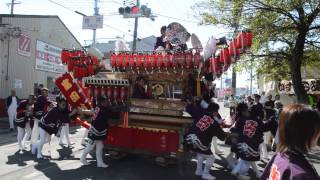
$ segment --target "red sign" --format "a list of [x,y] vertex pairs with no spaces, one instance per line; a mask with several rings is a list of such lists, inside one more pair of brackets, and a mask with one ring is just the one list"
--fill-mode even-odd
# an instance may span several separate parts
[[17,39],[18,43],[16,44],[18,44],[17,48],[18,48],[17,50],[19,55],[30,57],[31,55],[31,38],[28,36],[24,34],[20,34],[22,35]]
[[74,79],[70,74],[66,73],[56,79],[55,83],[60,90],[62,94],[66,97],[67,101],[73,108],[82,107],[86,107],[87,109],[91,109],[92,107],[90,103],[89,99],[85,91],[85,90],[79,82],[75,80]]

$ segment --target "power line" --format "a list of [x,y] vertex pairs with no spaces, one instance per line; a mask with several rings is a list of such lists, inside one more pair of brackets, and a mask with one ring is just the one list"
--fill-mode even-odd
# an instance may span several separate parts
[[169,16],[160,14],[154,13],[155,15],[168,18],[170,19],[174,19],[177,20],[191,23],[196,23],[197,24],[200,22],[188,20],[174,17]]
[[64,8],[74,12],[74,10],[61,4],[56,2],[52,0],[48,0],[48,1],[57,5]]
[[[114,30],[119,31],[132,37],[133,37],[133,34],[131,34],[122,30],[106,24],[103,24],[103,26],[110,28]],[[141,42],[145,44],[153,47],[153,44],[148,43],[143,41],[141,37],[138,37],[138,40],[139,38]]]

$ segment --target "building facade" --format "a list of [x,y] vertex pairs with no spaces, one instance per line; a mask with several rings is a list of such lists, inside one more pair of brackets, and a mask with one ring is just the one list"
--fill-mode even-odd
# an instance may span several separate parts
[[77,49],[81,48],[81,44],[78,41],[58,16],[22,15],[0,15],[0,87],[0,98],[3,99],[9,95],[11,89],[15,89],[19,98],[26,98],[30,93],[34,93],[36,87],[41,84],[53,91],[54,89],[54,80],[60,74],[65,72],[65,68],[61,63],[60,55],[62,48]]

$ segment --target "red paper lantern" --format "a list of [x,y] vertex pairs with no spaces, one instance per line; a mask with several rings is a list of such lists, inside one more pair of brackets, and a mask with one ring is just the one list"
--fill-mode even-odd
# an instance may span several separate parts
[[72,52],[72,56],[74,57],[85,56],[85,52],[81,50],[75,50],[73,51]]
[[239,32],[236,39],[236,48],[239,49],[243,49],[245,48],[247,44],[245,32]]
[[173,55],[172,62],[172,67],[176,68],[177,66],[178,68],[179,62],[180,55],[178,53],[174,53]]
[[130,55],[126,53],[127,54],[123,54],[122,68],[123,67],[125,68],[129,66],[129,59]]
[[87,66],[88,74],[89,76],[94,75],[94,70],[93,65],[89,65]]
[[67,68],[68,72],[72,72],[75,64],[75,61],[71,59],[70,58],[67,64]]
[[73,67],[72,71],[73,73],[74,78],[79,78],[79,68],[80,67],[77,66]]
[[174,54],[176,55],[175,58],[176,56],[177,65],[183,67],[187,66],[186,65],[186,56],[185,52],[179,52]]
[[190,52],[186,53],[186,67],[189,68],[193,67],[193,54],[190,50]]
[[158,55],[155,53],[154,52],[151,56],[151,60],[152,62],[151,67],[153,68],[157,67],[158,63]]
[[108,86],[107,89],[107,96],[111,101],[113,98],[113,88],[110,86]]
[[219,57],[217,57],[215,58],[214,59],[215,73],[220,74],[218,73],[222,74],[223,70],[222,69],[222,65],[219,60]]
[[194,67],[197,68],[199,67],[201,60],[201,56],[199,51],[196,51],[195,55],[194,53],[194,59],[193,57],[194,61]]
[[94,90],[94,97],[99,97],[101,94],[101,88],[99,87],[95,87]]
[[125,87],[121,87],[120,92],[120,99],[123,101],[127,99],[127,89]]
[[129,67],[133,68],[135,65],[135,63],[137,56],[136,54],[131,54],[129,57]]
[[143,61],[144,55],[142,54],[137,54],[136,65],[138,68],[142,67],[143,65]]
[[170,67],[171,65],[171,57],[172,57],[170,53],[167,53],[163,58],[163,63],[166,68]]
[[157,62],[157,67],[160,68],[164,66],[164,57],[160,52],[157,57],[158,61]]
[[235,59],[235,56],[239,56],[240,54],[239,49],[236,48],[236,43],[233,39],[233,41],[230,41],[228,45],[229,47],[228,46],[230,56],[233,56]]
[[99,61],[100,62],[98,58],[94,56],[93,58],[92,56],[92,64],[95,65],[99,65]]
[[231,58],[229,54],[229,49],[227,48],[223,48],[225,49],[221,49],[220,52],[220,62],[224,64],[229,63],[231,62]]
[[116,64],[117,68],[121,68],[123,66],[123,62],[124,56],[122,53],[119,53],[117,56],[116,60]]
[[149,54],[145,54],[144,57],[144,64],[143,64],[145,68],[151,68],[151,56]]
[[250,31],[249,31],[245,33],[245,35],[247,42],[246,41],[247,45],[246,43],[247,47],[251,47],[252,46],[253,38],[253,33]]
[[71,58],[71,54],[70,51],[69,51],[65,49],[64,48],[61,52],[61,60],[63,64],[67,64],[67,63],[70,59]]
[[209,60],[209,66],[210,64],[209,68],[209,72],[214,73],[215,71],[215,67],[214,58],[210,57]]
[[114,53],[112,53],[111,56],[111,67],[114,68],[116,67],[117,55]]

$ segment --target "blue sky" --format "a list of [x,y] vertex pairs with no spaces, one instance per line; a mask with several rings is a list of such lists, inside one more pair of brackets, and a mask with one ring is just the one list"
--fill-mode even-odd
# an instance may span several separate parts
[[[228,30],[221,27],[213,26],[199,26],[200,19],[195,17],[195,13],[191,6],[202,0],[140,0],[140,4],[145,4],[153,10],[151,11],[159,16],[155,18],[155,21],[145,18],[140,18],[139,20],[138,37],[141,38],[153,35],[158,36],[160,27],[164,25],[167,25],[172,22],[180,22],[191,33],[196,33],[203,44],[207,42],[208,38],[212,35],[219,37],[227,35]],[[82,30],[82,16],[74,12],[75,10],[87,15],[93,15],[93,10],[94,0],[16,0],[16,2],[22,3],[14,6],[14,14],[25,14],[48,15],[58,15],[61,19],[76,37],[83,45],[90,44],[93,36],[91,30]],[[104,24],[103,29],[97,29],[97,42],[105,42],[117,36],[124,37],[125,40],[132,41],[133,37],[134,21],[133,19],[125,19],[118,15],[118,8],[123,4],[123,0],[100,0],[98,4],[100,14],[104,15]],[[10,0],[1,0],[0,5],[0,12],[5,14],[10,12],[10,7],[6,5],[12,1]],[[245,87],[247,76],[246,74],[244,75],[240,75],[238,82],[238,86]],[[221,83],[217,83],[219,88],[220,84]],[[62,5],[60,6],[54,3]]]

